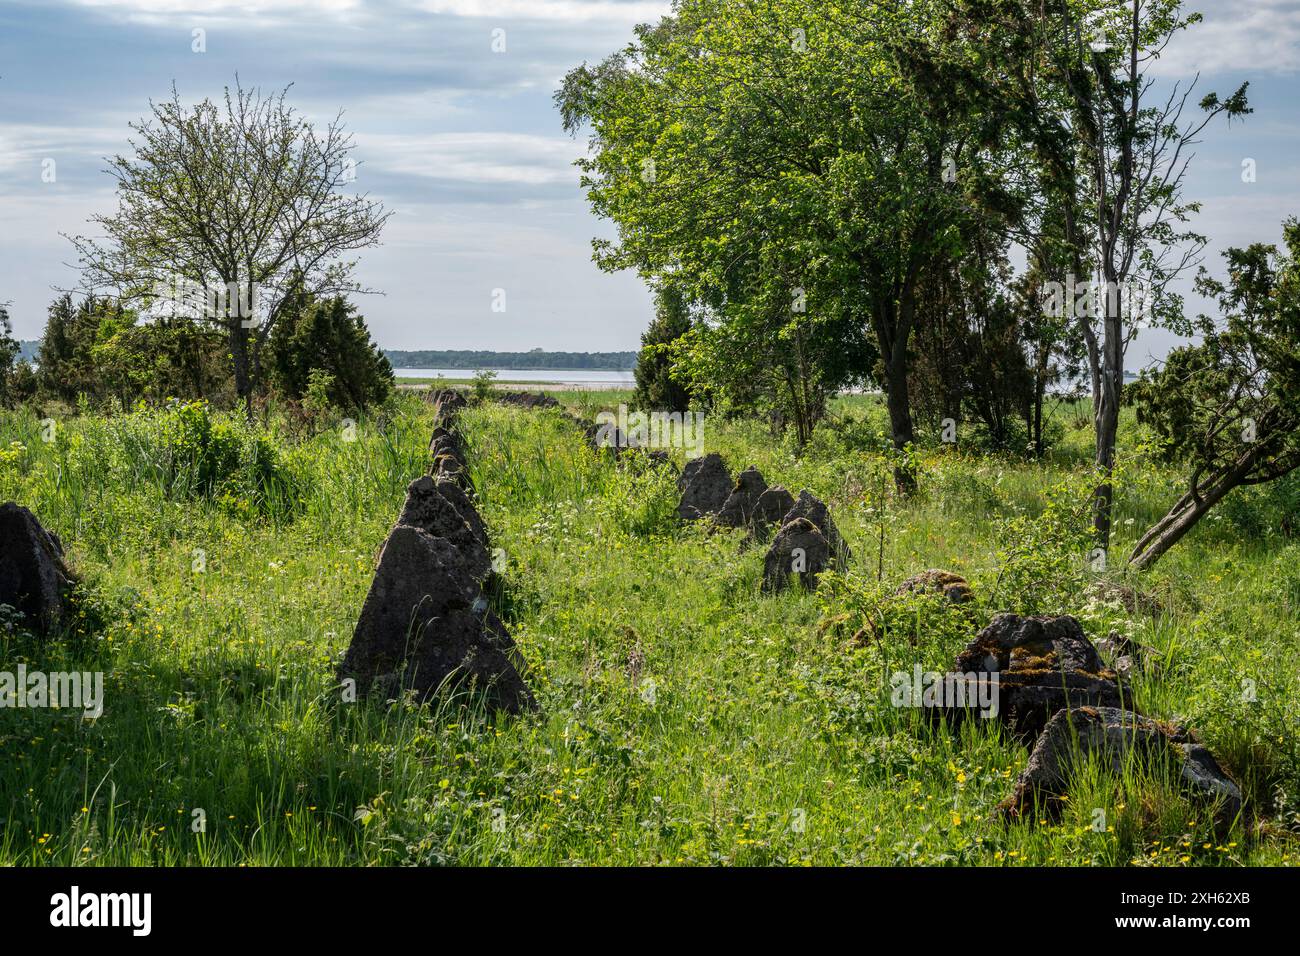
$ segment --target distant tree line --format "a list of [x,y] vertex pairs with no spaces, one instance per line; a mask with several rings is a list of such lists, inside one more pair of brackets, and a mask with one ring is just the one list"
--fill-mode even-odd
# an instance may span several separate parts
[[535,370],[553,369],[576,370],[580,369],[631,370],[636,366],[638,352],[579,352],[547,351],[538,348],[525,352],[502,352],[486,350],[384,350],[393,368],[502,369]]

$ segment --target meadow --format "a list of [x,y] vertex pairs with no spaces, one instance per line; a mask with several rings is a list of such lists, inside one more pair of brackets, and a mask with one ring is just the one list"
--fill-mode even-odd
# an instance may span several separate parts
[[[63,416],[52,429],[29,411],[0,413],[0,500],[18,500],[60,535],[80,580],[75,625],[50,642],[0,621],[2,666],[105,672],[105,713],[93,722],[71,711],[0,709],[0,863],[78,865],[688,864],[1289,865],[1300,855],[1300,542],[1281,533],[1287,489],[1241,490],[1139,581],[1087,562],[1090,421],[1083,410],[1064,410],[1058,440],[1045,462],[927,439],[918,453],[919,491],[897,498],[882,449],[886,417],[874,396],[845,397],[802,454],[759,421],[708,419],[705,448],[721,452],[734,473],[751,464],[796,493],[806,487],[827,502],[855,557],[847,574],[826,576],[818,591],[759,595],[763,548],[746,545],[743,533],[678,523],[673,472],[595,455],[563,412],[474,404],[459,417],[481,510],[507,562],[494,602],[527,660],[541,712],[512,719],[465,707],[341,702],[334,675],[408,482],[426,470],[433,409],[409,392],[371,419],[306,428],[275,412],[258,424],[196,406]],[[1153,772],[1081,768],[1061,817],[1004,824],[994,812],[1028,757],[1023,744],[970,721],[955,733],[889,704],[890,673],[947,666],[975,627],[999,611],[1076,614],[1094,640],[1120,630],[1159,652],[1133,688],[1142,712],[1191,725],[1241,784],[1255,816],[1217,833],[1207,813]],[[1180,494],[1179,474],[1154,460],[1135,423],[1126,419],[1117,500],[1117,556]],[[926,598],[899,600],[891,592],[907,576],[934,566],[966,575],[976,594],[972,620]],[[586,415],[631,399],[626,392],[555,393]]]

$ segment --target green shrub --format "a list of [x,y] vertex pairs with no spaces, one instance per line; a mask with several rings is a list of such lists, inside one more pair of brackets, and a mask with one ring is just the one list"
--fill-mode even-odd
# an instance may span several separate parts
[[814,459],[844,457],[858,453],[871,453],[878,454],[890,446],[889,439],[881,421],[860,415],[845,414],[829,416],[818,423],[803,453],[807,457]]
[[141,420],[156,420],[158,474],[164,491],[173,500],[205,498],[219,502],[224,507],[239,513],[285,512],[294,510],[294,482],[283,465],[271,435],[237,417],[215,414],[206,402],[174,402],[158,413],[141,410],[134,415]]
[[177,402],[168,407],[159,419],[159,438],[163,455],[163,482],[178,497],[211,496],[219,485],[236,472],[239,466],[239,438],[228,422],[214,422],[208,405],[203,402]]
[[269,344],[268,361],[271,383],[285,396],[293,400],[308,398],[318,407],[323,404],[353,415],[383,403],[393,390],[393,374],[389,361],[372,341],[364,318],[348,300],[340,295],[326,300],[299,291],[291,297],[283,315],[274,327]]
[[497,372],[489,369],[480,369],[474,374],[472,387],[474,397],[481,402],[490,399],[495,390],[493,383],[497,376]]
[[997,551],[999,569],[990,603],[992,609],[1024,614],[1062,614],[1079,603],[1090,570],[1105,570],[1104,556],[1092,556],[1090,474],[1074,473],[1046,491],[1047,504],[1039,514],[1020,513],[997,521],[993,537],[1000,545]]
[[1290,537],[1300,537],[1300,473],[1294,473],[1266,484],[1236,489],[1220,503],[1219,508],[1224,520],[1247,537],[1259,538],[1280,534]]

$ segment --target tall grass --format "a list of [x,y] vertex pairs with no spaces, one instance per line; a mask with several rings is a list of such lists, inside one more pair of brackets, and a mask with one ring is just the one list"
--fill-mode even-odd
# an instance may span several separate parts
[[[880,409],[869,396],[847,400],[839,410],[854,420],[821,435],[803,457],[755,423],[708,420],[706,442],[737,470],[754,462],[770,480],[824,496],[857,557],[851,571],[815,594],[759,595],[763,549],[745,546],[742,534],[677,524],[673,476],[654,469],[621,468],[590,452],[562,413],[491,406],[468,409],[460,419],[480,506],[507,563],[497,603],[528,662],[541,713],[511,720],[448,704],[436,709],[343,704],[332,679],[407,483],[426,468],[430,412],[410,396],[381,417],[302,438],[275,417],[265,427],[211,413],[242,449],[270,449],[276,478],[257,492],[262,459],[237,454],[230,482],[207,482],[168,461],[163,411],[65,420],[48,443],[33,415],[4,413],[0,463],[0,498],[24,502],[62,536],[81,581],[77,623],[55,641],[0,633],[0,665],[105,671],[106,713],[94,722],[60,710],[0,710],[0,863],[237,865],[633,863],[746,864],[1289,864],[1300,783],[1294,690],[1300,667],[1300,547],[1278,536],[1250,539],[1229,523],[1213,521],[1175,549],[1142,587],[1179,598],[1153,619],[1088,594],[1082,561],[1069,566],[1085,586],[1037,595],[1045,611],[1077,614],[1095,638],[1117,628],[1158,649],[1161,667],[1136,681],[1137,704],[1154,716],[1192,721],[1267,814],[1267,827],[1216,835],[1205,810],[1185,800],[1165,776],[1134,767],[1118,776],[1092,763],[1078,772],[1062,817],[1005,826],[994,813],[1028,756],[1022,744],[973,723],[952,734],[888,703],[889,671],[947,662],[968,632],[941,607],[888,605],[887,594],[907,574],[945,566],[972,578],[979,621],[1027,596],[998,586],[1018,536],[1034,540],[1023,561],[1056,559],[1067,538],[1041,532],[1049,489],[1086,478],[1086,434],[1070,431],[1051,462],[924,449],[921,494],[905,501],[878,487]],[[1177,477],[1144,460],[1120,484],[1121,545],[1171,497]],[[854,640],[863,617],[889,606],[888,639]],[[585,394],[591,413],[621,397]]]

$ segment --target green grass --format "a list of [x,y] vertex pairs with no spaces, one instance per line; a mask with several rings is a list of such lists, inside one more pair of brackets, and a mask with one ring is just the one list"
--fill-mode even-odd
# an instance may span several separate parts
[[[499,607],[529,664],[540,715],[492,719],[476,711],[341,704],[332,676],[369,584],[378,547],[399,511],[406,483],[425,469],[430,410],[406,395],[383,418],[305,438],[231,423],[242,464],[209,492],[197,491],[164,439],[163,413],[68,418],[48,444],[31,414],[3,413],[3,439],[24,447],[0,458],[0,499],[25,503],[60,534],[82,579],[77,624],[55,642],[0,635],[2,667],[105,671],[105,714],[95,722],[60,710],[0,710],[0,863],[245,865],[388,864],[1281,864],[1295,862],[1300,776],[1296,693],[1300,667],[1300,546],[1281,537],[1249,535],[1227,517],[1198,528],[1140,584],[1167,604],[1153,619],[1086,596],[1089,578],[1069,511],[1087,485],[1087,431],[1071,424],[1048,463],[933,449],[921,455],[921,493],[907,502],[893,497],[877,444],[883,421],[876,399],[860,395],[837,403],[848,424],[822,432],[804,457],[756,423],[708,420],[706,444],[737,469],[756,463],[770,481],[823,496],[856,555],[852,571],[813,594],[758,595],[763,550],[743,547],[740,535],[677,525],[672,475],[617,467],[590,453],[562,413],[493,406],[467,409],[461,420],[483,513],[508,562]],[[1061,819],[1002,825],[993,813],[1027,758],[1025,747],[973,722],[956,734],[926,726],[915,712],[889,706],[888,673],[948,663],[970,626],[930,602],[892,603],[885,595],[906,575],[939,566],[967,575],[977,592],[976,624],[1001,609],[1077,614],[1094,638],[1119,628],[1162,651],[1162,671],[1137,681],[1137,705],[1155,717],[1188,719],[1243,784],[1265,824],[1215,835],[1205,810],[1185,800],[1159,774],[1081,769]],[[1129,446],[1118,498],[1118,553],[1176,494],[1177,478]],[[625,393],[580,391],[556,396],[589,413],[627,399]],[[890,622],[885,640],[853,640],[868,616]],[[254,447],[271,447],[274,461],[247,462]]]

